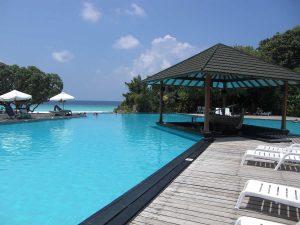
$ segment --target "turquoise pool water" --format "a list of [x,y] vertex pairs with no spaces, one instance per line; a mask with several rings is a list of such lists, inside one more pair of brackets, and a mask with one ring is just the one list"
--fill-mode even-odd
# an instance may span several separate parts
[[[137,184],[177,156],[198,141],[201,137],[178,132],[159,129],[155,124],[158,119],[158,115],[135,114],[127,115],[104,114],[97,117],[91,115],[86,118],[5,125],[0,127],[0,225],[66,225],[77,224]],[[166,121],[190,121],[190,117],[174,115],[166,115]]]

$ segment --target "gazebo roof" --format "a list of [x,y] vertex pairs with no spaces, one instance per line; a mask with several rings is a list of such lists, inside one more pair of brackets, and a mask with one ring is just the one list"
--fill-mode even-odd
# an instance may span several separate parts
[[223,88],[225,84],[227,88],[245,88],[258,87],[279,86],[284,84],[284,81],[288,81],[289,84],[295,84],[300,83],[300,74],[275,64],[270,63],[249,55],[232,47],[227,46],[223,44],[217,44],[177,64],[155,74],[143,80],[149,84],[159,84],[160,81],[163,81],[165,85],[186,86],[194,86],[203,87],[206,74],[209,73],[212,75],[212,86],[215,88]]

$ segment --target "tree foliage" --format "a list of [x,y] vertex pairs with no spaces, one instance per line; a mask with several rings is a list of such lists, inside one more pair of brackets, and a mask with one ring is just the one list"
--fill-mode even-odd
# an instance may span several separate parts
[[[262,40],[259,44],[259,48],[254,48],[250,46],[235,46],[240,50],[246,53],[272,63],[274,63],[295,71],[296,72],[300,73],[300,25],[292,29],[287,31],[284,33],[276,33],[273,37]],[[281,114],[281,100],[283,96],[283,91],[279,88],[262,88],[258,89],[249,89],[243,93],[245,99],[251,99],[255,100],[257,107],[260,107],[267,111],[271,111],[276,114]],[[300,90],[299,86],[291,86],[290,84],[289,88],[288,103],[288,107],[287,111],[288,115],[300,116],[300,102],[299,100]],[[254,105],[252,102],[250,105]]]
[[[283,33],[278,33],[271,37],[260,41],[258,48],[250,46],[233,46],[245,53],[269,62],[277,64],[300,73],[300,27],[298,26]],[[283,91],[281,87],[275,88],[267,88],[240,89],[228,90],[227,105],[238,104],[243,107],[249,112],[255,112],[258,107],[262,108],[265,111],[271,111],[275,114],[281,114]],[[125,99],[120,108],[124,111],[151,112],[157,112],[159,103],[159,87],[148,88],[146,84],[142,82],[141,77],[139,76],[134,78],[131,82],[126,84],[130,92],[124,94]],[[174,87],[166,86],[163,99],[165,104],[164,110],[167,112],[195,112],[198,106],[204,105],[204,93],[203,89],[191,87]],[[288,115],[300,116],[300,90],[299,86],[289,86],[288,110]],[[219,107],[222,105],[222,95],[220,90],[213,90],[212,95],[212,106]]]
[[32,111],[40,104],[46,101],[51,97],[61,92],[63,88],[63,83],[59,75],[52,73],[46,73],[42,71],[36,67],[32,66],[24,67],[20,67],[16,65],[7,65],[3,63],[0,63],[0,95],[1,95],[15,89],[16,90],[32,95],[32,99],[24,103],[29,110],[31,106],[35,106]]
[[158,90],[153,89],[147,87],[147,84],[143,83],[141,78],[142,77],[138,76],[132,79],[131,82],[127,83],[127,81],[125,84],[128,88],[129,92],[124,94],[123,95],[125,99],[122,103],[118,108],[117,110],[119,111],[126,112],[155,112],[157,111],[158,95]]
[[[129,92],[123,94],[125,99],[117,109],[118,112],[157,112],[159,104],[159,85],[154,85],[151,87],[142,81],[141,77],[137,76],[132,79],[131,82],[125,84],[128,88]],[[194,110],[199,104],[204,97],[203,91],[199,88],[173,87],[165,87],[163,99],[164,103],[164,112],[194,112]]]
[[300,26],[297,26],[290,30],[289,30],[284,33],[278,33],[272,37],[261,41],[259,44],[258,51],[262,52],[265,56],[272,60],[275,63],[287,68],[292,69],[300,68]]

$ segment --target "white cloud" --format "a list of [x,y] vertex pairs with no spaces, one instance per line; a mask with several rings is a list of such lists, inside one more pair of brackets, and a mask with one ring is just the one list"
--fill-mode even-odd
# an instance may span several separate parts
[[131,8],[126,10],[126,13],[130,15],[137,16],[142,16],[140,17],[146,16],[145,10],[140,6],[134,3],[132,3],[131,6]]
[[83,4],[83,8],[81,12],[81,18],[87,21],[92,22],[94,23],[98,21],[101,17],[102,16],[100,11],[96,9],[92,3],[88,2],[84,2]]
[[121,49],[129,49],[137,47],[139,44],[139,40],[132,36],[133,35],[128,35],[126,36],[120,37],[114,44],[114,48]]
[[180,42],[174,37],[167,35],[163,37],[159,37],[154,39],[151,44],[151,48],[142,53],[139,57],[134,60],[129,72],[131,76],[135,76],[139,74],[144,77],[147,75],[152,75],[157,72],[168,67],[169,67],[177,62],[187,58],[192,55],[196,53],[197,49],[193,46],[186,42]]
[[63,50],[61,51],[53,52],[52,55],[53,59],[57,61],[62,63],[67,62],[74,58],[73,54],[69,51],[67,50]]

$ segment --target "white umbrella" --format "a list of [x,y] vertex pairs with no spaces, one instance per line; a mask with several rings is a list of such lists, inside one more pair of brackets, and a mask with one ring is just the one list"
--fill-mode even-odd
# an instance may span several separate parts
[[32,96],[28,94],[15,90],[11,91],[7,93],[0,96],[0,101],[10,102],[17,101],[28,100],[32,98]]
[[63,102],[63,109],[64,107],[64,102],[67,100],[71,100],[75,99],[74,97],[64,92],[61,92],[61,93],[57,95],[50,98],[50,101],[59,101]]

